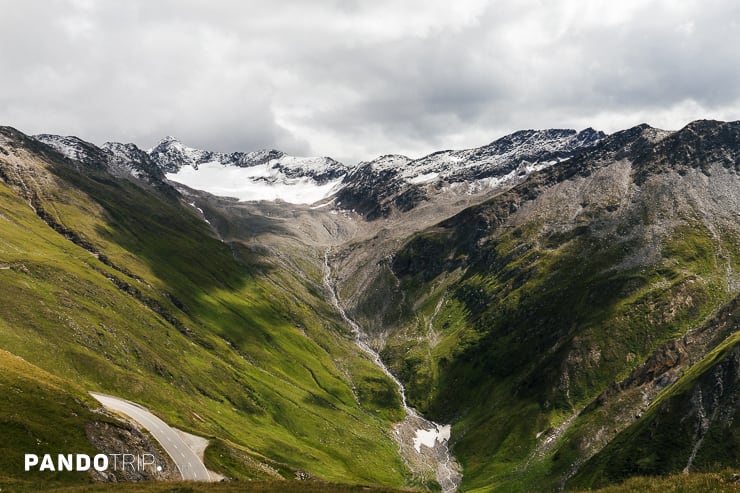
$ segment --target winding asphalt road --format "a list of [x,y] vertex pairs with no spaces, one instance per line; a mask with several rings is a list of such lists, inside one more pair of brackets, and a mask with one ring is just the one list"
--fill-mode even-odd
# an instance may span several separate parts
[[89,393],[106,408],[125,414],[145,428],[159,442],[175,463],[183,479],[188,480],[209,482],[213,481],[202,461],[183,440],[176,431],[145,408],[135,403],[122,399],[102,394],[91,392]]

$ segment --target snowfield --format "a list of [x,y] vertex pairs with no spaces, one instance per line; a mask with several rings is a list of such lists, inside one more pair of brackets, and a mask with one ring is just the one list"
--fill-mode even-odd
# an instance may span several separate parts
[[295,204],[312,204],[328,197],[341,187],[342,178],[320,184],[308,177],[289,178],[270,166],[270,163],[246,168],[224,165],[218,162],[209,162],[198,165],[197,169],[190,165],[184,166],[174,173],[167,173],[166,177],[172,181],[219,196],[236,198],[241,201],[279,200]]

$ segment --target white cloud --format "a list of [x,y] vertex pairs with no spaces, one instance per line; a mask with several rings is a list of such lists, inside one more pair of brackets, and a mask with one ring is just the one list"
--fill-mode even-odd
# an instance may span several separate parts
[[462,1],[377,1],[344,0],[263,2],[230,0],[203,1],[185,0],[98,2],[87,0],[27,1],[5,6],[0,21],[0,63],[6,75],[0,80],[0,122],[28,132],[72,133],[93,141],[130,140],[147,147],[166,134],[174,134],[190,145],[226,150],[275,147],[291,153],[328,155],[351,162],[385,153],[404,153],[416,156],[442,148],[473,147],[520,128],[592,126],[610,131],[644,122],[675,129],[695,118],[740,119],[740,66],[736,62],[736,46],[740,45],[740,6],[719,0],[672,2],[660,0]]

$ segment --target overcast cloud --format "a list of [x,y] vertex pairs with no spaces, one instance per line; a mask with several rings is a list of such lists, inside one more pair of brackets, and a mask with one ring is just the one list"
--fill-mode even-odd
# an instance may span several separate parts
[[25,132],[72,134],[99,144],[107,140],[127,141],[149,148],[165,135],[174,135],[188,145],[224,151],[276,148],[298,155],[329,155],[349,164],[390,152],[420,156],[436,150],[479,146],[520,128],[593,127],[610,132],[644,122],[674,130],[697,118],[740,119],[740,3],[732,1],[567,0],[455,1],[334,0],[330,1],[156,0],[99,1],[91,0],[0,0],[0,124],[14,126]]

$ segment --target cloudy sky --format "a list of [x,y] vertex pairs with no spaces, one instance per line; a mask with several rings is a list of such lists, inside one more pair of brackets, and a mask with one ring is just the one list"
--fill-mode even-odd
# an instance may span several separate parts
[[0,122],[28,133],[46,132],[77,136],[99,144],[107,140],[128,141],[149,148],[165,135],[174,135],[188,145],[222,151],[276,148],[298,155],[329,155],[349,164],[390,152],[417,157],[439,149],[479,146],[520,128],[593,127],[610,132],[643,122],[673,130],[696,118],[740,119],[740,2],[715,0],[539,0],[483,1],[319,0],[311,1],[203,0],[0,0]]

